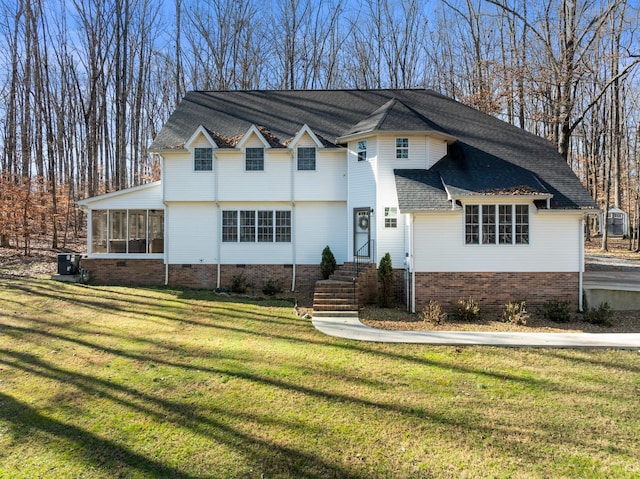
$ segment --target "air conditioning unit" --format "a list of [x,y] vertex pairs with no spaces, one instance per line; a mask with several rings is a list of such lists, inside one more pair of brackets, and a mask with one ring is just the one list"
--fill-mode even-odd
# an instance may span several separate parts
[[81,254],[71,254],[67,253],[65,254],[58,254],[58,275],[74,275],[79,274],[80,268],[80,262]]

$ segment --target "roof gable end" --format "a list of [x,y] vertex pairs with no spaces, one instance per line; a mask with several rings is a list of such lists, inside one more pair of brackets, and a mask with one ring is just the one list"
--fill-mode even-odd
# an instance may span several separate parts
[[325,145],[312,130],[309,126],[305,124],[302,127],[288,144],[287,147],[290,149],[294,149],[300,141],[306,133],[310,137],[315,144],[317,148],[321,148]]
[[209,143],[211,144],[212,148],[218,148],[219,145],[217,143],[214,139],[214,135],[206,129],[203,125],[199,125],[192,135],[185,144],[185,149],[191,151],[194,144],[200,135],[204,136]]
[[265,148],[270,148],[270,144],[254,123],[242,137],[235,146],[238,148],[244,148],[246,144],[254,135],[261,141]]

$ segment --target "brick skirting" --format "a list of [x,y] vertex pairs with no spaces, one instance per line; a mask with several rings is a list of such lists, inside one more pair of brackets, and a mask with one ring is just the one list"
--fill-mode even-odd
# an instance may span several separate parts
[[129,285],[152,286],[159,286],[164,284],[165,274],[164,264],[162,259],[124,259],[90,258],[82,258],[80,262],[80,268],[89,272],[89,283],[101,285]]
[[[120,285],[160,286],[165,284],[165,266],[162,259],[129,259],[83,258],[81,262],[81,268],[88,271],[90,284],[109,285]],[[265,283],[270,280],[279,284],[284,292],[291,291],[293,272],[293,265],[221,265],[220,287],[230,289],[234,276],[243,275],[248,286],[248,293],[260,294]],[[169,286],[177,286],[198,289],[211,289],[217,287],[217,265],[205,264],[173,264],[168,267]],[[320,265],[297,265],[295,290],[312,298],[315,282],[321,278]]]
[[505,304],[511,301],[526,300],[527,309],[532,312],[539,308],[549,299],[569,300],[577,309],[579,296],[579,272],[513,273],[475,273],[441,272],[426,273],[415,272],[416,301],[416,312],[421,312],[430,300],[436,300],[446,312],[450,312],[454,310],[459,299],[471,297],[479,303],[481,311],[499,312],[503,310]]

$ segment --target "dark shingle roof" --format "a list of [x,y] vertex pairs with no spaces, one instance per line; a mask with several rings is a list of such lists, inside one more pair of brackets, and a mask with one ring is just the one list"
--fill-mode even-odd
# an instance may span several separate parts
[[448,197],[443,185],[440,175],[437,171],[420,169],[398,169],[394,171],[400,211],[419,211],[442,210],[451,209],[451,204],[448,200]]
[[449,136],[451,135],[435,123],[395,98],[393,98],[369,115],[356,124],[350,131],[346,132],[343,136],[349,136],[364,133],[378,131],[383,132],[414,131],[440,133]]
[[525,131],[432,91],[416,90],[332,90],[193,92],[188,93],[157,136],[151,148],[156,151],[182,147],[201,124],[216,138],[232,139],[241,137],[253,124],[267,132],[277,145],[286,145],[306,123],[327,146],[338,146],[341,137],[361,131],[427,131],[457,139],[449,154],[432,168],[453,188],[475,192],[524,186],[539,188],[540,192],[552,194],[551,208],[597,208],[596,204],[551,143]]

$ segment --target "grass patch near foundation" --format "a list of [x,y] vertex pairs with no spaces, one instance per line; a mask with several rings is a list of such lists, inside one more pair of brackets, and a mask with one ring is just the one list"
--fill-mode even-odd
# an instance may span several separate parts
[[309,320],[294,315],[292,304],[275,301],[255,301],[215,295],[206,291],[72,285],[28,278],[0,279],[0,478],[101,478],[325,478],[542,477],[624,478],[640,476],[640,454],[636,445],[640,432],[640,354],[636,351],[513,349],[360,343],[327,337],[316,331]]

